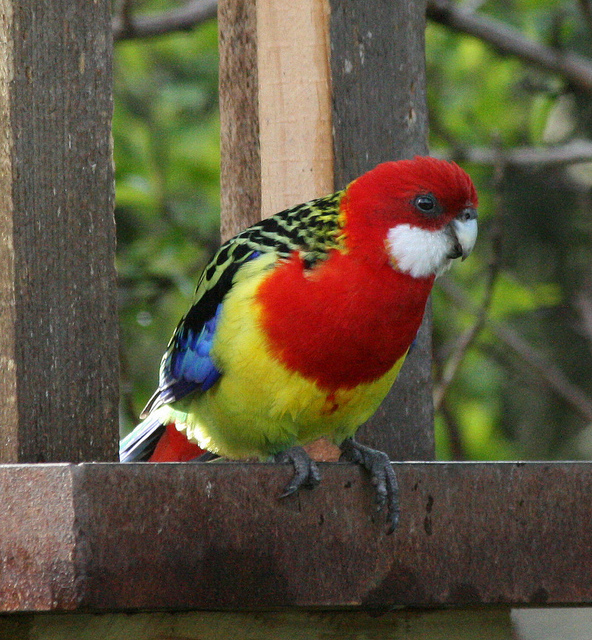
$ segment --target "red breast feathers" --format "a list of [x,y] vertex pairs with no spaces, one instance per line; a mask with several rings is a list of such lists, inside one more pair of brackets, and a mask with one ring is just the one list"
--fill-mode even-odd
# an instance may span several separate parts
[[309,267],[297,251],[277,264],[260,286],[257,294],[261,323],[270,351],[291,371],[314,381],[329,392],[374,381],[386,374],[407,351],[417,332],[434,279],[455,258],[468,256],[475,242],[477,195],[469,176],[455,164],[426,157],[381,164],[349,184],[339,205],[343,226],[343,247],[329,252],[328,258]]

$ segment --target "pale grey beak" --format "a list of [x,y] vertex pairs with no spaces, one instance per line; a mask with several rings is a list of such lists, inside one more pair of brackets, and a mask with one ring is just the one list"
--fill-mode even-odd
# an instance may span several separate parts
[[472,207],[465,207],[458,216],[449,223],[450,234],[453,241],[453,249],[448,257],[452,259],[459,258],[465,260],[472,251],[476,241],[478,231],[477,216],[477,210]]

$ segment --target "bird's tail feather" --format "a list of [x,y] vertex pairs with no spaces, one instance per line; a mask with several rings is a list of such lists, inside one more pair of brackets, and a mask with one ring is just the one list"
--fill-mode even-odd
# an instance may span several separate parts
[[132,462],[145,461],[149,459],[154,451],[158,442],[165,431],[165,426],[156,416],[152,415],[143,420],[133,431],[120,442],[119,457],[121,462]]

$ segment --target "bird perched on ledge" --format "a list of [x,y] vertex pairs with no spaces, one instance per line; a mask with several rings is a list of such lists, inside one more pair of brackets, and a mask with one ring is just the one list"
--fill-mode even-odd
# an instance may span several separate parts
[[[342,191],[290,208],[252,226],[222,245],[203,273],[197,287],[194,304],[177,327],[161,362],[159,386],[142,414],[143,422],[121,443],[121,461],[147,460],[156,447],[156,460],[186,459],[203,451],[234,459],[251,457],[293,463],[295,473],[283,496],[319,483],[320,472],[301,446],[323,436],[340,446],[344,458],[367,467],[376,486],[378,507],[387,506],[389,529],[395,529],[399,515],[397,480],[386,455],[354,441],[356,429],[374,413],[396,378],[421,323],[428,296],[435,279],[456,258],[465,259],[473,248],[477,233],[477,194],[470,178],[458,165],[425,156],[381,164],[352,182]],[[175,455],[174,438],[185,448],[182,458]]]

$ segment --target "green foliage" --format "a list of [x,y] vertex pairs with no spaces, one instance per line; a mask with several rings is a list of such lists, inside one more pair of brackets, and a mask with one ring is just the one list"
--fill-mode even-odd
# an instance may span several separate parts
[[217,30],[215,22],[211,21],[193,32],[177,34],[146,41],[121,43],[116,47],[114,135],[114,149],[116,168],[116,217],[117,221],[122,353],[122,423],[127,431],[155,386],[159,360],[176,323],[189,306],[197,277],[218,241],[219,230],[219,120],[217,94],[218,73]]
[[[562,166],[507,170],[498,180],[493,167],[464,164],[477,185],[480,196],[480,237],[475,254],[462,267],[447,275],[442,287],[434,294],[436,377],[454,350],[458,336],[476,322],[474,310],[484,301],[487,266],[494,259],[499,265],[487,322],[502,323],[518,332],[534,358],[542,358],[557,368],[573,383],[590,393],[592,358],[574,300],[588,291],[592,256],[589,217],[591,177],[580,171],[578,179]],[[590,103],[589,96],[578,95],[561,78],[535,70],[515,58],[501,57],[491,47],[473,37],[456,34],[438,25],[429,25],[427,32],[427,66],[432,150],[455,155],[473,147],[498,149],[501,154],[517,145],[535,148],[566,141],[576,134],[590,137],[590,125],[574,106]],[[586,425],[581,415],[550,386],[529,362],[486,325],[468,352],[446,396],[445,405],[435,422],[439,456],[446,458],[460,455],[475,459],[584,457],[590,449],[578,435]],[[537,0],[509,3],[489,1],[479,11],[511,24],[529,38],[545,44],[557,44],[583,51],[582,43],[591,39],[574,3]],[[491,242],[495,216],[503,219],[502,252],[494,251]],[[450,297],[451,285],[468,298],[473,311],[459,307],[458,297]]]

